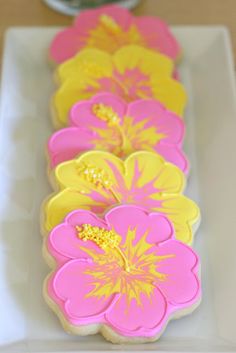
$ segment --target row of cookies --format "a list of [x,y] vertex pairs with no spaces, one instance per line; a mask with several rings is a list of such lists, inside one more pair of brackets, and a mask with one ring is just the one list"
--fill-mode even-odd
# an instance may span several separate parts
[[50,45],[50,58],[56,66],[54,76],[57,87],[52,104],[52,120],[56,130],[49,139],[47,149],[50,182],[54,191],[43,204],[44,257],[52,270],[44,282],[44,295],[47,302],[57,315],[66,331],[80,335],[100,333],[107,339],[115,343],[153,341],[159,338],[170,319],[178,318],[191,312],[198,306],[201,297],[200,270],[199,258],[191,247],[200,216],[198,206],[183,194],[189,168],[189,164],[182,147],[185,131],[183,116],[186,103],[185,89],[179,81],[176,63],[181,57],[180,46],[164,22],[154,17],[134,17],[125,9],[115,6],[107,6],[92,10],[84,11],[77,17],[73,26],[58,33]]

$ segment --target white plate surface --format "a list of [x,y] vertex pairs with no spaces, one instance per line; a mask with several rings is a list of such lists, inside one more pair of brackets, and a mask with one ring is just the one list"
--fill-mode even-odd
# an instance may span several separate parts
[[13,28],[8,31],[6,38],[3,67],[1,103],[0,150],[0,315],[0,351],[5,353],[10,352],[53,352],[90,351],[189,351],[236,351],[236,157],[236,101],[232,55],[227,31],[221,27],[175,27],[173,30],[180,41],[185,54],[180,70],[182,80],[189,94],[189,103],[186,113],[187,133],[185,147],[192,164],[192,168],[186,193],[199,202],[202,210],[202,223],[197,235],[194,247],[200,253],[202,260],[203,301],[201,306],[192,315],[170,323],[160,341],[150,344],[134,346],[130,345],[116,346],[108,343],[99,335],[81,338],[65,334],[57,319],[44,302],[42,296],[42,282],[49,270],[42,259],[41,252],[42,241],[39,229],[39,210],[41,202],[50,191],[46,176],[45,143],[52,131],[49,110],[49,101],[53,91],[52,70],[47,61],[47,48],[58,28]]

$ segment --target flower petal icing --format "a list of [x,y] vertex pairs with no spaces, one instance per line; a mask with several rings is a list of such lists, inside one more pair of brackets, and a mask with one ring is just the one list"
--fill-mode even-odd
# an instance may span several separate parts
[[83,219],[83,223],[88,223],[94,226],[98,226],[106,228],[106,223],[100,219],[94,214],[83,210],[71,213],[66,217],[65,222],[60,224],[52,230],[47,240],[47,244],[48,250],[52,256],[56,259],[59,265],[61,265],[69,260],[76,259],[92,259],[89,255],[83,248],[94,250],[98,253],[104,254],[104,251],[100,248],[92,241],[87,241],[85,244],[77,235],[76,225],[78,227],[81,223],[81,219]]
[[[143,235],[147,231],[146,235],[148,243],[158,244],[174,237],[174,232],[173,227],[166,217],[155,213],[149,213],[147,210],[146,213],[142,207],[134,207],[129,207],[129,219],[126,214],[127,208],[123,207],[123,208],[119,207],[115,208],[112,212],[108,212],[105,216],[106,223],[110,225],[114,225],[114,230],[122,237],[121,243],[125,242],[127,235],[127,229],[135,230],[135,239],[134,244],[140,241],[140,240]],[[147,228],[147,216],[148,218],[148,231]],[[122,218],[122,222],[118,221]],[[139,220],[137,224],[137,219]],[[129,236],[132,237],[132,234]]]
[[159,272],[168,274],[168,281],[158,281],[157,285],[167,299],[169,303],[172,303],[174,305],[189,302],[193,300],[200,289],[200,285],[198,277],[199,268],[198,259],[192,249],[185,246],[180,242],[174,240],[166,242],[159,244],[156,254],[159,256],[162,256],[168,253],[174,254],[174,256],[165,258],[157,266]]
[[64,314],[72,323],[79,320],[81,324],[85,324],[89,321],[90,323],[95,322],[98,320],[102,321],[105,313],[112,304],[117,300],[119,296],[115,294],[111,295],[106,298],[99,298],[95,296],[90,296],[91,291],[95,288],[91,281],[91,275],[87,275],[86,272],[92,269],[92,265],[86,261],[76,259],[68,262],[58,269],[58,270],[54,275],[49,278],[48,287],[51,288],[51,294],[56,300]]
[[[120,297],[116,302],[112,309],[106,313],[106,318],[107,322],[117,331],[121,334],[129,336],[150,336],[155,329],[158,330],[160,324],[163,328],[163,322],[167,321],[165,318],[167,315],[167,303],[165,298],[159,290],[158,288],[155,288],[151,296],[149,298],[146,294],[141,294],[141,299],[142,305],[138,305],[135,299],[131,300],[131,302],[128,306],[125,296]],[[132,315],[128,315],[131,311]]]
[[66,128],[62,129],[55,133],[51,136],[48,142],[48,149],[50,161],[51,166],[55,166],[67,160],[72,159],[82,153],[92,149],[94,145],[90,142],[94,139],[94,134],[90,131],[86,131],[83,129],[78,129],[74,127],[69,127],[71,128]]

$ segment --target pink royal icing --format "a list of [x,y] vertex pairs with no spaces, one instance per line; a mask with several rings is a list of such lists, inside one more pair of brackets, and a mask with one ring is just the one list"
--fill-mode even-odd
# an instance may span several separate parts
[[122,205],[112,209],[101,219],[91,212],[83,210],[77,210],[68,214],[64,222],[53,229],[47,239],[47,249],[49,253],[56,261],[56,267],[46,281],[47,294],[59,309],[67,323],[77,328],[83,325],[98,324],[98,331],[103,325],[103,331],[108,327],[122,336],[131,337],[156,338],[161,334],[169,320],[177,315],[184,314],[199,303],[201,295],[201,285],[198,277],[199,265],[199,258],[190,247],[178,241],[174,237],[173,227],[166,217],[157,213],[151,213],[139,207],[128,205]]
[[50,58],[57,63],[61,63],[75,55],[79,51],[84,48],[98,48],[108,52],[113,53],[122,46],[129,44],[134,44],[153,49],[166,55],[175,61],[180,55],[181,49],[175,38],[170,31],[166,23],[155,17],[147,16],[135,17],[127,10],[121,7],[113,5],[109,5],[100,8],[84,11],[79,14],[75,21],[74,25],[58,33],[53,40],[50,47]]
[[85,101],[81,101],[74,105],[70,113],[70,127],[62,129],[54,133],[49,140],[48,145],[48,152],[51,168],[55,167],[60,163],[72,159],[84,151],[92,150],[101,150],[110,152],[119,157],[124,158],[135,151],[142,150],[150,151],[158,153],[168,161],[174,164],[187,174],[188,170],[188,162],[182,150],[182,144],[184,136],[185,126],[183,120],[173,113],[167,110],[157,100],[138,100],[128,104],[119,97],[109,93],[102,93],[94,96],[91,100]]

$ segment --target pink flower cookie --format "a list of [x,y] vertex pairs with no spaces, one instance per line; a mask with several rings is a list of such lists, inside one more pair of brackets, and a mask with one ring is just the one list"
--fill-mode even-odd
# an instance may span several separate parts
[[130,44],[135,44],[155,50],[168,56],[173,60],[177,60],[180,57],[181,51],[180,47],[175,38],[168,28],[167,24],[158,18],[149,16],[135,17],[127,10],[121,7],[112,5],[101,7],[97,9],[84,11],[79,14],[75,21],[74,25],[58,33],[52,42],[49,51],[50,59],[56,63],[60,63],[72,57],[80,50],[86,48],[97,48],[108,52],[113,53],[122,46]]
[[133,152],[140,150],[145,150],[155,152],[161,155],[168,161],[176,165],[186,173],[188,170],[188,163],[181,149],[185,128],[183,120],[173,113],[169,112],[158,102],[154,100],[139,100],[128,104],[119,97],[108,93],[104,93],[94,96],[90,101],[82,101],[74,105],[70,113],[70,127],[62,129],[54,133],[49,140],[48,145],[48,153],[50,161],[50,165],[53,169],[59,163],[72,159],[83,152],[91,149],[108,151],[122,158],[126,157]]
[[115,343],[128,342],[142,342],[153,341],[159,338],[169,321],[192,312],[200,304],[201,294],[201,286],[198,274],[200,265],[198,257],[190,247],[176,240],[171,223],[163,216],[156,213],[150,213],[138,207],[124,205],[112,209],[101,219],[91,212],[82,210],[76,210],[68,215],[63,223],[54,228],[45,242],[44,252],[46,261],[53,265],[54,269],[45,281],[44,294],[46,301],[59,317],[66,331],[79,335],[94,334],[99,332],[107,339]]

